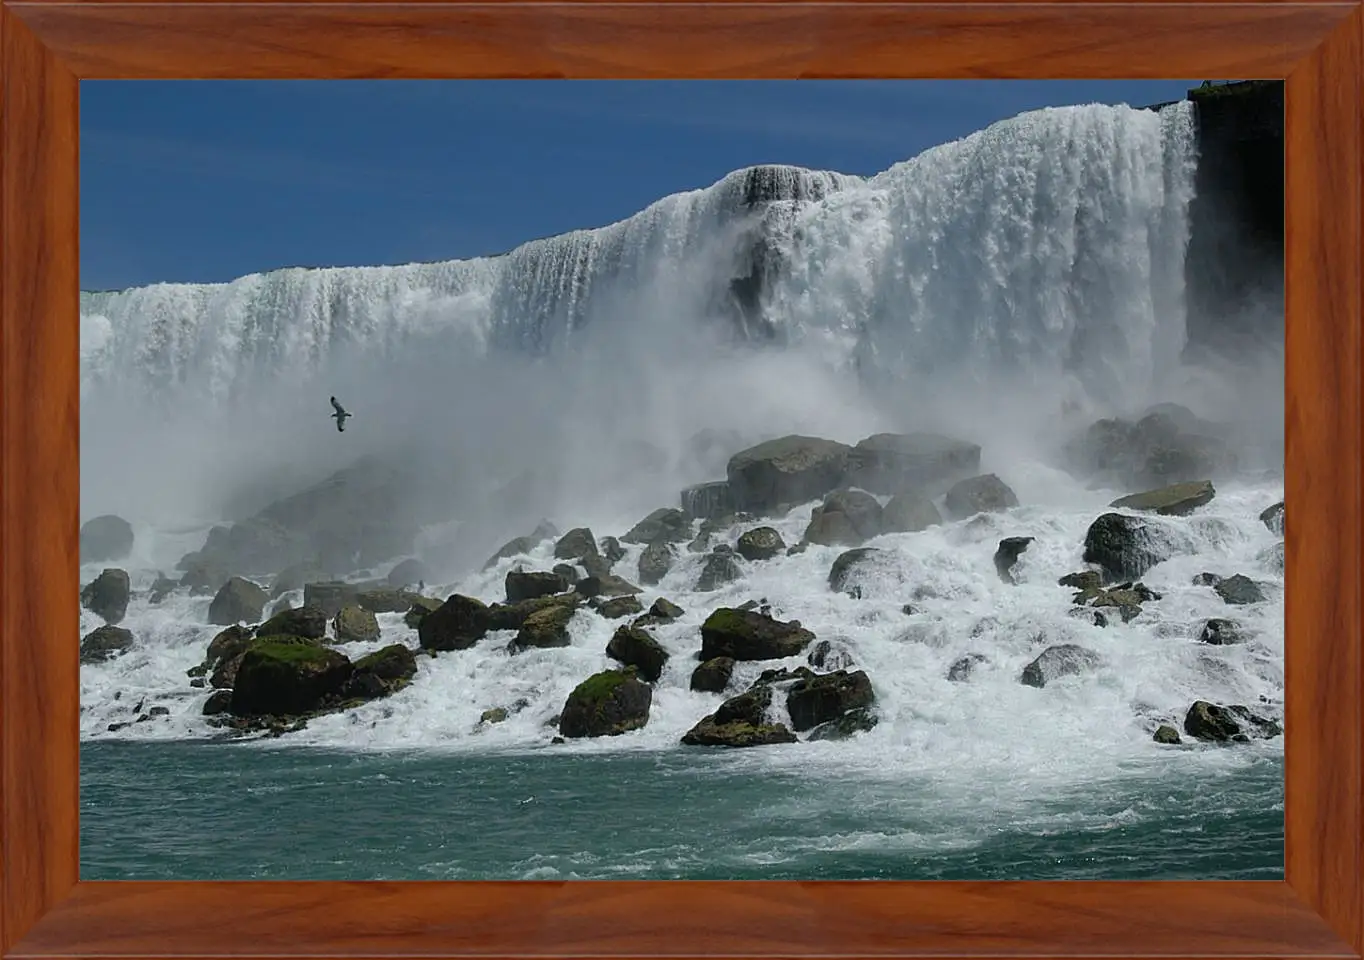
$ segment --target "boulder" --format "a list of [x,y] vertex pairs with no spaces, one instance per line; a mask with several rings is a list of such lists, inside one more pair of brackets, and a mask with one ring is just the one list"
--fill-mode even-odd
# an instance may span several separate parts
[[390,587],[360,589],[355,595],[354,604],[374,614],[405,612],[410,609],[412,604],[420,595],[401,589]]
[[1001,512],[1019,505],[1016,493],[994,474],[984,474],[959,481],[948,490],[944,503],[948,515],[954,519],[963,519],[981,513]]
[[733,513],[735,506],[728,481],[715,481],[693,485],[682,490],[680,496],[682,513],[687,520],[717,518]]
[[256,637],[277,636],[296,636],[320,641],[325,635],[328,618],[320,607],[306,605],[300,608],[287,610],[274,615],[256,630]]
[[666,620],[674,620],[684,615],[685,610],[664,598],[658,597],[648,611],[648,616]]
[[1199,740],[1209,742],[1248,742],[1251,738],[1268,739],[1281,735],[1282,730],[1278,723],[1272,720],[1255,715],[1244,706],[1238,705],[1221,706],[1200,700],[1191,705],[1184,719],[1184,732]]
[[1215,487],[1210,480],[1175,484],[1157,489],[1122,497],[1108,505],[1113,508],[1122,508],[1171,516],[1185,516],[1213,501],[1215,494]]
[[361,590],[360,585],[339,581],[308,582],[304,587],[304,606],[313,606],[321,609],[327,617],[334,617],[345,605],[357,602]]
[[149,589],[149,604],[158,605],[168,596],[178,588],[178,582],[159,574]]
[[766,714],[771,702],[772,688],[763,684],[726,701],[714,713],[702,719],[681,739],[684,745],[740,747],[748,747],[779,743],[795,743],[798,738],[785,725],[767,722]]
[[590,529],[586,528],[575,528],[566,533],[556,543],[554,549],[554,557],[563,560],[580,560],[586,557],[599,555],[596,541]]
[[858,568],[871,565],[890,556],[889,551],[873,548],[856,548],[838,555],[831,567],[828,580],[831,591],[846,593],[856,586],[855,582]]
[[604,618],[609,620],[638,614],[643,611],[643,605],[635,595],[627,595],[596,602],[593,605],[596,612]]
[[419,596],[413,598],[411,605],[405,613],[404,618],[405,625],[413,629],[419,629],[421,621],[430,612],[440,607],[443,603],[439,599]]
[[1066,575],[1058,579],[1058,585],[1071,587],[1083,591],[1099,589],[1103,583],[1103,576],[1099,571],[1087,570]]
[[352,663],[339,652],[302,639],[273,637],[253,644],[242,656],[232,688],[231,712],[238,717],[273,716],[294,716],[311,713],[323,708],[328,698],[339,696],[352,672]]
[[738,538],[736,550],[739,555],[752,562],[769,560],[784,552],[786,545],[779,532],[770,526],[763,526],[748,530]]
[[1243,575],[1238,574],[1220,581],[1213,588],[1225,603],[1235,605],[1246,605],[1262,602],[1266,599],[1259,586],[1253,581]]
[[565,582],[574,587],[583,577],[575,565],[564,563],[560,563],[553,566],[552,572],[564,578]]
[[733,658],[721,656],[708,659],[697,666],[691,675],[689,688],[696,692],[722,693],[730,682],[736,662]]
[[354,662],[352,671],[343,691],[344,697],[370,700],[390,695],[408,686],[417,673],[416,658],[412,650],[401,644],[392,644],[365,656]]
[[682,511],[676,508],[661,508],[652,512],[620,538],[624,543],[645,544],[676,542],[685,542],[691,539],[690,521],[685,517]]
[[228,625],[240,622],[258,623],[262,618],[264,607],[268,599],[266,591],[255,583],[240,577],[233,577],[218,591],[210,605],[208,615],[210,623],[218,625]]
[[930,499],[918,494],[910,493],[902,493],[894,495],[883,509],[881,515],[881,531],[887,533],[920,532],[932,526],[942,524],[941,515]]
[[570,589],[571,584],[566,578],[556,573],[535,571],[512,570],[507,573],[504,582],[507,603],[512,603],[565,592]]
[[853,658],[847,650],[841,647],[835,647],[829,640],[819,640],[807,656],[807,663],[813,668],[826,671],[836,671],[845,669],[853,664]]
[[813,510],[811,520],[804,534],[805,541],[825,545],[856,545],[879,534],[881,530],[882,507],[872,495],[860,490],[839,490],[827,495],[820,506]]
[[995,568],[1001,580],[1006,583],[1011,584],[1016,583],[1011,570],[1021,555],[1036,538],[1030,537],[1009,537],[1001,540],[993,559]]
[[783,622],[761,613],[720,607],[710,615],[701,627],[702,641],[701,660],[719,657],[730,657],[736,660],[754,661],[784,658],[801,654],[815,639],[814,634],[802,628],[797,621]]
[[562,604],[547,605],[526,617],[512,643],[513,650],[520,650],[528,648],[557,648],[572,645],[567,627],[576,612],[576,605]]
[[731,552],[722,551],[717,547],[715,552],[708,556],[703,566],[694,589],[699,592],[710,592],[718,589],[725,584],[739,580],[742,576],[742,570]]
[[125,570],[109,568],[105,570],[81,591],[80,598],[82,606],[99,616],[110,624],[118,624],[126,615],[130,594],[130,578]]
[[1233,645],[1246,642],[1250,635],[1248,631],[1240,624],[1232,620],[1221,618],[1213,618],[1204,622],[1199,632],[1198,641],[1210,645]]
[[833,720],[854,709],[870,707],[876,700],[869,678],[865,672],[860,670],[850,673],[845,670],[796,681],[787,693],[787,708],[791,718],[791,728],[798,733]]
[[623,625],[616,630],[606,648],[607,655],[625,665],[637,668],[639,676],[651,683],[657,682],[669,657],[661,645],[642,627]]
[[836,740],[843,740],[862,732],[869,732],[877,725],[879,718],[871,708],[857,708],[849,711],[812,729],[806,736],[807,741]]
[[988,657],[978,653],[970,653],[953,662],[949,668],[946,679],[952,682],[965,682],[969,680],[978,666],[988,662]]
[[1023,684],[1040,688],[1055,680],[1065,676],[1082,674],[1098,668],[1102,662],[1100,656],[1092,650],[1073,644],[1062,644],[1049,647],[1023,669],[1021,680]]
[[81,564],[107,562],[123,559],[131,553],[134,543],[134,533],[130,524],[125,520],[115,515],[103,515],[91,519],[81,526],[79,533],[79,559]]
[[215,716],[229,713],[231,708],[232,692],[226,689],[218,689],[209,695],[202,708],[202,716]]
[[386,579],[389,586],[395,588],[402,588],[423,583],[430,578],[430,573],[426,565],[416,558],[409,558],[398,563],[390,571]]
[[134,645],[134,635],[127,629],[107,624],[88,633],[80,642],[79,659],[80,664],[92,664],[105,662],[128,651]]
[[595,674],[577,686],[568,697],[560,717],[559,730],[562,736],[570,738],[613,736],[641,728],[647,724],[652,698],[652,688],[637,678],[635,671],[628,668],[624,670],[609,670]]
[[582,601],[581,595],[574,593],[566,593],[531,599],[511,604],[495,604],[487,608],[487,630],[519,630],[530,616],[551,607],[565,607],[575,611]]
[[600,554],[609,566],[624,558],[626,551],[617,538],[609,536],[602,539],[600,543]]
[[214,595],[232,576],[224,566],[210,559],[195,556],[181,561],[184,574],[179,582],[179,586],[187,588],[192,596]]
[[674,563],[674,555],[668,542],[659,539],[645,547],[638,560],[638,571],[640,582],[647,585],[657,585],[666,575]]
[[234,684],[236,673],[245,652],[255,642],[250,628],[239,625],[233,625],[216,635],[209,645],[203,666],[212,671],[210,685],[216,689],[230,688]]
[[1178,732],[1175,728],[1167,724],[1160,724],[1154,733],[1153,740],[1157,743],[1169,745],[1180,744],[1182,741]]
[[449,597],[441,606],[425,615],[418,625],[419,642],[422,649],[432,651],[451,651],[469,649],[485,636],[489,626],[489,608],[477,599],[456,594]]
[[981,449],[978,445],[931,433],[892,434],[882,433],[863,439],[848,452],[848,481],[874,493],[893,494],[908,490],[918,490],[932,487],[978,470]]
[[1155,409],[1135,423],[1121,419],[1098,420],[1067,445],[1066,452],[1070,467],[1074,472],[1131,488],[1197,481],[1224,475],[1235,468],[1236,458],[1224,441],[1211,435],[1217,428],[1200,420],[1181,408],[1179,413],[1168,409]]
[[771,511],[783,504],[797,504],[820,498],[840,485],[844,479],[850,448],[845,444],[817,438],[792,435],[759,444],[735,454],[727,464],[727,478],[736,509],[760,512]]
[[1098,565],[1107,580],[1131,580],[1142,576],[1152,567],[1168,558],[1168,554],[1156,547],[1150,535],[1148,522],[1124,514],[1108,513],[1097,518],[1088,529],[1084,546],[1083,561]]
[[612,597],[638,594],[643,592],[642,588],[634,585],[622,578],[612,574],[606,573],[589,575],[574,585],[574,592],[583,597],[594,597],[601,596]]
[[1284,520],[1285,516],[1285,501],[1280,501],[1263,510],[1258,517],[1270,531],[1278,536],[1284,536],[1285,526]]
[[374,613],[358,605],[346,605],[335,617],[333,621],[334,635],[339,643],[356,642],[368,643],[379,639],[381,634],[380,628]]

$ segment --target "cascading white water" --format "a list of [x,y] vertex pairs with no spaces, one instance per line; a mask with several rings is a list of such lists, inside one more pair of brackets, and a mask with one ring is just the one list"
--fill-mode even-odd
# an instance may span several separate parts
[[[1183,259],[1196,156],[1189,105],[1154,112],[1099,105],[1043,110],[1000,123],[867,179],[779,168],[781,200],[752,211],[741,172],[709,188],[666,198],[623,223],[530,243],[502,257],[430,265],[282,271],[219,285],[167,285],[82,296],[82,412],[87,418],[137,392],[183,408],[211,402],[235,417],[276,380],[309,392],[344,367],[398,395],[424,377],[459,379],[500,353],[549,352],[536,371],[582,363],[587,373],[479,386],[482,408],[425,410],[409,404],[383,426],[438,439],[478,426],[513,397],[591,453],[598,437],[634,428],[672,436],[710,425],[774,432],[805,423],[848,441],[906,420],[860,406],[860,384],[881,383],[923,405],[947,390],[962,416],[949,426],[982,429],[982,410],[997,424],[1024,408],[1046,420],[1062,396],[1110,409],[1156,399],[1184,344]],[[932,782],[943,807],[1025,806],[1040,795],[1162,764],[1188,772],[1281,750],[1281,739],[1226,752],[1161,753],[1151,741],[1151,718],[1174,719],[1196,697],[1251,704],[1282,697],[1282,598],[1276,591],[1250,614],[1256,641],[1218,649],[1190,642],[1199,619],[1225,614],[1225,604],[1190,578],[1204,569],[1282,583],[1261,556],[1276,540],[1256,516],[1283,493],[1275,484],[1228,486],[1202,514],[1170,523],[1185,551],[1145,577],[1166,598],[1141,619],[1100,629],[1074,620],[1057,577],[1081,568],[1083,531],[1117,492],[1090,489],[1014,449],[985,442],[984,463],[1017,490],[1023,506],[1003,516],[877,539],[901,554],[883,587],[856,601],[828,591],[826,573],[838,550],[823,547],[747,568],[744,580],[711,594],[693,591],[700,557],[685,556],[656,590],[687,609],[684,619],[657,632],[673,659],[657,686],[649,726],[629,736],[555,747],[566,750],[666,750],[720,698],[687,689],[699,623],[712,608],[763,597],[825,638],[843,637],[875,683],[884,722],[858,741],[757,750],[734,760]],[[501,635],[471,650],[422,661],[416,683],[393,698],[315,722],[284,742],[368,748],[540,749],[554,732],[545,726],[578,680],[611,664],[602,652],[615,626],[586,611],[572,621],[572,647],[508,656]],[[184,737],[209,733],[199,712],[207,692],[189,688],[184,671],[198,662],[215,629],[205,624],[208,600],[177,597],[156,608],[136,598],[126,623],[140,643],[127,657],[81,670],[84,737]],[[784,343],[764,350],[687,353],[677,326],[703,320],[745,265],[756,230],[771,256],[762,307]],[[1038,637],[1089,644],[1105,657],[1101,672],[1035,690],[1017,682]],[[618,534],[640,517],[636,504],[610,490],[611,510],[556,516],[561,528],[591,521],[598,535]],[[141,528],[136,588],[190,543],[154,547],[168,516]],[[1019,587],[1002,584],[990,559],[999,537],[1036,536],[1018,569]],[[509,562],[436,589],[499,599]],[[984,644],[994,657],[974,683],[948,683],[947,665]],[[107,731],[144,700],[170,706],[170,718]],[[480,727],[480,712],[524,697],[531,705],[501,725]],[[524,466],[549,471],[541,444],[510,444]],[[776,523],[789,544],[801,538],[809,505]],[[398,615],[383,616],[384,642],[415,642]],[[908,585],[926,589],[914,616],[901,611]],[[359,403],[346,437],[364,437],[367,409]],[[551,566],[548,543],[530,556],[535,569]],[[99,462],[84,462],[89,484],[101,483]],[[637,546],[619,565],[632,577]]]

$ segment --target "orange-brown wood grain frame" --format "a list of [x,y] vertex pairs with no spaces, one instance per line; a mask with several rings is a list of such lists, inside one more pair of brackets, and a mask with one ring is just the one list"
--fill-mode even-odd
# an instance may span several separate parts
[[[4,957],[597,957],[1359,957],[1364,949],[1364,650],[1361,646],[1362,447],[1361,326],[1364,17],[1359,2],[926,3],[904,2],[333,2],[0,1],[0,954]],[[1286,503],[1286,882],[802,883],[798,882],[78,883],[78,634],[72,599],[78,568],[78,80],[104,78],[722,78],[1150,78],[1195,76],[1286,79]]]

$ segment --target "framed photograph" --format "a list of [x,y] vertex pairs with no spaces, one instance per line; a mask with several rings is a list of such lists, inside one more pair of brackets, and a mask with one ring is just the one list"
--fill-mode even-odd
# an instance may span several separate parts
[[1364,947],[1364,651],[1361,647],[1361,308],[1364,304],[1364,13],[1358,4],[409,3],[0,3],[0,956],[1071,956],[1360,957]]

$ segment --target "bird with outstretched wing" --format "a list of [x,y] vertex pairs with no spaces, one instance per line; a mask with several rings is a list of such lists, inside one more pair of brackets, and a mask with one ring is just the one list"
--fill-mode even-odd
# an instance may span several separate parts
[[353,416],[343,408],[334,396],[331,396],[330,402],[335,411],[331,416],[336,419],[338,432],[344,432],[344,424],[346,419]]

